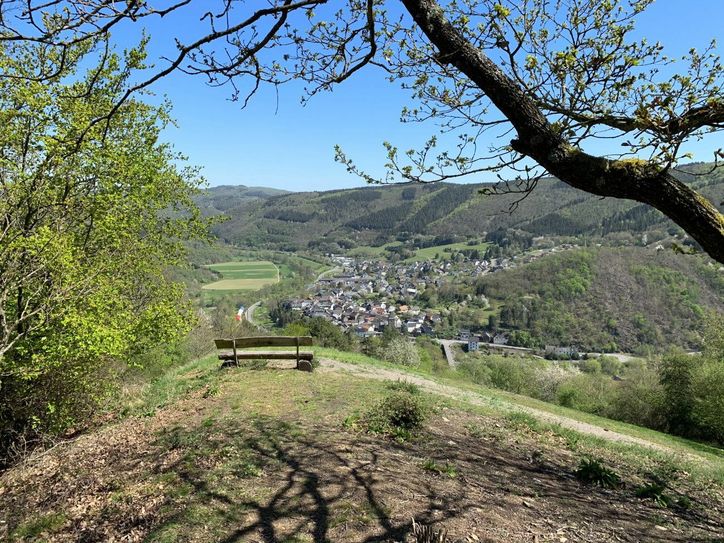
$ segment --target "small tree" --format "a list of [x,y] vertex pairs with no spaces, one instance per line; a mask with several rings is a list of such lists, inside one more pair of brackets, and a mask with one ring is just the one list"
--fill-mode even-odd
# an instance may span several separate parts
[[[114,373],[122,364],[162,342],[175,341],[189,329],[194,316],[184,299],[182,286],[166,279],[167,267],[184,262],[183,240],[203,235],[205,225],[191,199],[199,180],[193,170],[178,170],[174,164],[180,157],[156,141],[169,119],[167,107],[155,107],[127,99],[107,124],[88,129],[88,120],[117,104],[127,81],[127,73],[118,72],[119,59],[108,51],[105,63],[84,75],[79,67],[89,45],[69,47],[60,71],[41,82],[33,78],[36,60],[45,55],[43,45],[10,45],[0,40],[0,72],[25,76],[0,79],[0,428],[0,459],[16,444],[45,433],[56,433],[81,422],[94,410],[113,384]],[[126,53],[126,61],[138,66],[144,55],[138,49]]]
[[383,357],[386,360],[396,364],[407,366],[418,366],[420,363],[420,357],[415,343],[403,337],[399,337],[390,341],[384,350]]
[[693,428],[692,411],[694,403],[692,383],[692,378],[695,367],[700,361],[696,358],[683,353],[673,353],[664,357],[659,368],[660,381],[663,387],[665,396],[665,408],[667,424],[670,432],[681,435],[690,435],[694,433]]

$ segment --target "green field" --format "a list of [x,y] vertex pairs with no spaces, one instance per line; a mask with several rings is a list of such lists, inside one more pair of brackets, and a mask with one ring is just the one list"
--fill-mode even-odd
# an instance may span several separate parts
[[[484,252],[490,244],[486,242],[478,243],[469,246],[467,242],[454,243],[423,248],[416,250],[414,255],[404,260],[403,262],[412,262],[426,260],[434,260],[438,253],[442,259],[452,251],[466,250],[477,250]],[[377,247],[368,246],[358,247],[348,252],[349,256],[370,257],[380,257],[384,256],[387,249],[393,247],[398,247],[402,245],[400,242],[390,242]]]
[[275,264],[269,261],[239,261],[235,262],[227,262],[209,265],[206,267],[222,275],[222,279],[202,286],[203,290],[223,291],[246,290],[256,290],[268,285],[277,283],[280,279],[279,274],[279,270]]
[[490,244],[485,242],[469,245],[465,242],[449,244],[429,247],[417,250],[414,256],[404,260],[407,262],[436,259],[435,258],[438,253],[441,258],[453,251],[468,250],[476,250],[484,252],[489,245]]

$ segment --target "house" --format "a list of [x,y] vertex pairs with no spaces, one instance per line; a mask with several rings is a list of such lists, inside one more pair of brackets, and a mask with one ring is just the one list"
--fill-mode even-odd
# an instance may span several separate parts
[[492,343],[498,345],[507,345],[509,340],[507,336],[501,333],[497,333],[493,338],[493,339]]
[[478,351],[479,349],[480,338],[476,336],[470,336],[468,340],[467,347],[467,351],[470,352]]
[[460,329],[459,334],[459,339],[463,341],[468,341],[468,338],[469,340],[471,334],[469,329]]
[[545,353],[548,355],[554,355],[557,357],[569,358],[574,357],[578,355],[578,349],[574,347],[563,347],[547,345],[545,347]]

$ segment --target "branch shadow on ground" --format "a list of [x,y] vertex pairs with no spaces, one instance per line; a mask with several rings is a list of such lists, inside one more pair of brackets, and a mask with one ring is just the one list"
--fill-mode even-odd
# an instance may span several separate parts
[[[331,541],[330,534],[334,532],[336,541],[347,533],[357,541],[404,541],[410,528],[411,518],[402,523],[393,521],[379,487],[384,478],[378,472],[378,451],[368,445],[351,455],[353,443],[336,441],[334,434],[322,436],[304,432],[289,423],[266,417],[256,417],[249,424],[226,422],[199,428],[173,428],[161,434],[157,444],[180,452],[173,463],[158,465],[155,476],[173,484],[169,496],[173,512],[165,517],[149,536],[149,541],[165,541],[183,526],[183,531],[212,530],[214,542],[229,543],[251,539],[269,542],[314,541],[318,542]],[[414,511],[417,522],[432,521],[430,511],[447,509],[428,485],[427,511]],[[417,483],[418,502],[421,488]]]

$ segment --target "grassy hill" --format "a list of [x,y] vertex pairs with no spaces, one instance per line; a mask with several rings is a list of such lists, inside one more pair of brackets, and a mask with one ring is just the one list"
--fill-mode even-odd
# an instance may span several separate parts
[[[554,179],[543,179],[536,190],[522,202],[514,213],[509,213],[509,207],[517,197],[513,195],[481,196],[482,184],[448,184],[416,185],[406,184],[320,192],[273,194],[241,187],[237,195],[232,187],[217,187],[208,190],[200,201],[208,213],[224,214],[231,218],[215,230],[223,240],[242,246],[296,250],[305,249],[337,251],[371,245],[378,246],[401,237],[433,236],[466,238],[499,228],[514,228],[535,236],[544,235],[568,236],[582,235],[637,239],[647,232],[652,240],[681,230],[658,212],[644,205],[616,199],[602,199],[574,189]],[[698,188],[717,205],[724,203],[724,168],[707,174],[707,165],[695,164],[685,168],[686,172],[676,174]]]
[[[135,391],[127,405],[128,416],[36,456],[0,476],[0,507],[5,533],[11,541],[74,541],[123,540],[159,542],[298,541],[412,541],[411,520],[448,531],[449,541],[524,542],[534,539],[560,541],[714,541],[722,532],[724,465],[719,455],[706,453],[668,436],[649,432],[651,444],[644,447],[610,440],[601,427],[599,438],[533,417],[530,412],[517,410],[515,395],[496,396],[472,384],[452,395],[448,386],[362,359],[343,371],[330,362],[312,374],[280,369],[237,369],[220,371],[214,357],[187,364]],[[423,408],[426,414],[421,429],[396,439],[367,430],[359,423],[373,411],[379,419],[392,397]],[[379,379],[387,375],[401,375],[420,386]],[[600,488],[595,481],[612,483],[613,488]],[[612,427],[602,419],[594,423]]]
[[[0,508],[9,541],[132,540],[165,541],[410,541],[411,520],[448,531],[450,541],[530,541],[532,532],[543,540],[628,541],[713,541],[724,527],[715,512],[723,506],[724,465],[720,457],[688,446],[685,441],[650,432],[651,445],[644,447],[611,441],[536,419],[530,413],[516,410],[515,395],[493,397],[483,388],[470,386],[451,396],[443,386],[374,361],[357,360],[350,373],[334,369],[335,362],[312,374],[272,368],[220,370],[213,356],[178,368],[133,394],[126,408],[130,416],[35,457],[0,476]],[[356,423],[391,397],[403,398],[427,412],[421,430],[398,440],[365,430]],[[408,378],[440,392],[379,379],[383,372]],[[614,488],[599,488],[593,481],[620,477]],[[665,481],[663,489],[647,491],[655,477]]]

